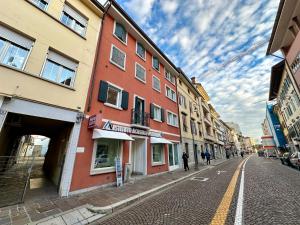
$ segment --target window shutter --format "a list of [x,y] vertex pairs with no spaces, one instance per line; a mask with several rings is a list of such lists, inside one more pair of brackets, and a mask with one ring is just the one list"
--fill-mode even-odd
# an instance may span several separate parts
[[65,4],[64,7],[63,11],[65,12],[76,20],[80,23],[85,26],[87,25],[87,19],[85,18],[78,12],[68,5]]
[[98,97],[98,101],[102,102],[106,102],[107,97],[108,83],[104,81],[101,80],[100,83]]
[[122,97],[121,108],[125,110],[129,109],[128,108],[128,104],[129,94],[128,92],[123,90],[122,93]]
[[78,68],[78,63],[67,58],[51,50],[48,51],[48,55],[47,59],[48,59],[66,67],[72,70],[76,71],[77,66]]
[[165,113],[163,108],[161,108],[161,121],[164,122],[165,120]]
[[33,43],[33,41],[11,30],[1,25],[0,26],[0,37],[1,37],[9,41],[19,45],[27,49],[30,49],[32,47]]
[[151,102],[150,107],[150,118],[153,119],[154,117],[154,106]]

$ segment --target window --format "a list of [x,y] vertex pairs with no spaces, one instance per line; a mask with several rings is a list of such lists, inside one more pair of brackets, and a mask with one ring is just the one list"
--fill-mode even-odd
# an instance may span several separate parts
[[170,73],[169,71],[165,70],[165,78],[171,82],[173,84],[175,84],[175,76]]
[[191,133],[196,135],[197,134],[197,130],[195,122],[192,118],[190,121],[191,127]]
[[63,13],[61,18],[61,22],[76,32],[82,36],[84,36],[86,31],[87,23],[87,19],[85,18],[78,12],[68,5],[66,3],[64,6]]
[[31,48],[34,42],[10,30],[5,27],[0,25],[0,63],[13,67],[20,69],[23,69]]
[[171,112],[168,112],[167,121],[168,124],[172,126],[176,126],[177,128],[178,124],[178,119],[177,115]]
[[175,102],[176,102],[176,92],[172,89],[170,87],[166,86],[166,95],[167,97]]
[[[102,171],[111,172],[115,170],[115,160],[117,156],[118,158],[120,145],[119,141],[115,140],[105,139],[98,139],[95,144],[93,152],[92,172]],[[109,169],[110,171],[107,170]]]
[[162,111],[161,113],[161,108],[155,105],[153,106],[154,108],[153,107],[154,111],[154,118],[153,119],[160,121],[161,121],[161,117]]
[[153,89],[155,89],[155,90],[160,92],[160,81],[158,77],[157,79],[157,77],[153,75],[152,84]]
[[164,162],[164,145],[162,144],[152,144],[152,164],[163,164]]
[[182,117],[183,129],[184,132],[187,132],[188,128],[187,123],[186,115],[182,113]]
[[108,86],[107,92],[107,96],[106,103],[108,103],[117,107],[121,107],[121,95],[122,91],[119,89],[115,87],[110,84]]
[[115,21],[114,34],[121,42],[122,42],[126,44],[127,44],[127,33],[124,27],[120,23],[116,22]]
[[144,60],[146,60],[146,51],[144,47],[141,43],[137,42],[136,49],[136,54],[142,58]]
[[31,2],[41,9],[44,10],[46,10],[49,3],[49,0],[31,0]]
[[160,69],[159,61],[157,57],[153,56],[152,59],[152,64],[153,68],[157,70],[158,72]]
[[186,98],[181,94],[179,94],[179,103],[182,107],[183,105],[185,109],[186,107]]
[[113,45],[112,44],[111,52],[110,61],[115,65],[124,70],[125,70],[125,64],[126,58],[126,54],[122,51]]
[[199,135],[201,138],[202,134],[201,129],[201,125],[198,121],[198,127]]
[[49,50],[45,65],[42,72],[42,77],[49,80],[68,86],[74,86],[75,74],[76,69],[78,65],[79,64],[66,58],[53,51]]
[[139,80],[145,83],[146,81],[146,72],[145,68],[140,65],[141,64],[136,63],[135,66],[135,77]]

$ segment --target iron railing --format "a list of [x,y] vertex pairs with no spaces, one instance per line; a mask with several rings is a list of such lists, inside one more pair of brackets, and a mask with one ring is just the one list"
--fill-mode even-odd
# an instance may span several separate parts
[[150,115],[151,114],[144,112],[140,112],[139,110],[135,110],[133,107],[132,111],[131,115],[132,115],[131,119],[131,123],[133,124],[142,126],[149,127]]
[[16,204],[23,202],[25,194],[30,177],[34,161],[34,157],[30,157],[0,156],[0,207]]

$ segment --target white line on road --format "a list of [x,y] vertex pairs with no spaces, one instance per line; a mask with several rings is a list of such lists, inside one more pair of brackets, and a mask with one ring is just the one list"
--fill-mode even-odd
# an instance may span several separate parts
[[242,169],[240,184],[238,199],[237,206],[236,210],[235,221],[234,225],[242,225],[243,223],[243,206],[244,184],[244,174],[245,166],[247,162],[251,156],[244,162]]

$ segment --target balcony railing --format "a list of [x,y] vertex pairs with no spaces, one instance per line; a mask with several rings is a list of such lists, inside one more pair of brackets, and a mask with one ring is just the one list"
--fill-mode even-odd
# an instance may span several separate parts
[[141,110],[136,110],[133,108],[131,112],[132,117],[131,118],[131,122],[132,124],[146,127],[149,127],[150,115],[151,114],[144,112],[139,111]]

